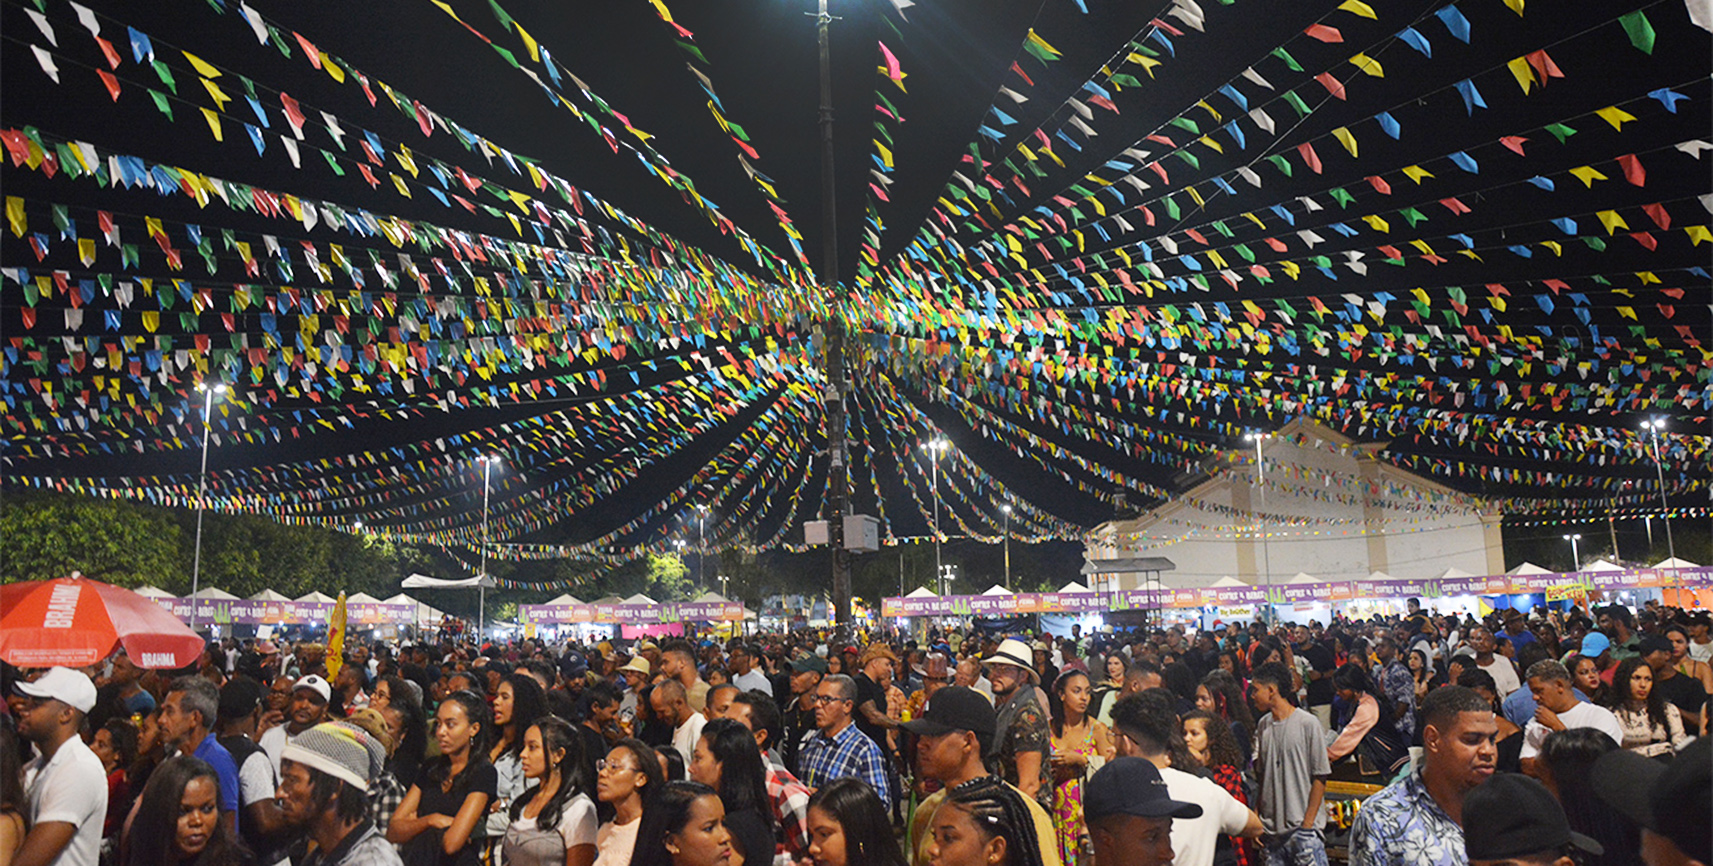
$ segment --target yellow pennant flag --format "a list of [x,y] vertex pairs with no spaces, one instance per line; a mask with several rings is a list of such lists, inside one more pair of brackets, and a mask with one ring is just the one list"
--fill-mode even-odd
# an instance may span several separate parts
[[9,225],[12,231],[16,237],[21,237],[27,229],[27,222],[24,210],[24,199],[14,196],[5,196],[5,207]]
[[1370,6],[1360,0],[1345,0],[1338,8],[1343,11],[1349,12],[1355,15],[1373,20],[1377,20],[1377,16],[1375,10]]
[[1535,79],[1533,70],[1526,57],[1520,56],[1507,62],[1507,67],[1513,75],[1524,93],[1528,94]]
[[1623,123],[1636,120],[1635,116],[1615,106],[1611,106],[1597,110],[1596,114],[1611,125],[1617,130],[1621,130]]
[[343,663],[343,653],[347,623],[346,594],[341,590],[329,621],[329,635],[325,665],[329,679],[336,678]]
[[219,70],[195,55],[187,51],[180,51],[199,74],[206,78],[213,78],[220,77],[222,74]]
[[223,142],[223,133],[221,124],[217,113],[210,109],[204,107],[200,109],[204,116],[209,126],[216,141]]
[[1383,68],[1380,63],[1364,53],[1358,53],[1350,58],[1350,62],[1363,72],[1373,77],[1384,78]]
[[1346,148],[1353,158],[1358,156],[1358,150],[1357,143],[1353,136],[1347,127],[1339,127],[1332,131],[1333,136]]
[[529,52],[532,59],[539,62],[540,58],[538,43],[521,25],[514,23],[517,29],[518,33],[524,42]]

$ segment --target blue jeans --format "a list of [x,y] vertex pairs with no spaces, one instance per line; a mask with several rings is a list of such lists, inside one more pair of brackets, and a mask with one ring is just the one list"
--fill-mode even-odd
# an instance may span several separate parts
[[1263,838],[1266,866],[1329,866],[1322,832],[1315,830],[1305,830],[1300,828],[1285,834],[1267,836]]

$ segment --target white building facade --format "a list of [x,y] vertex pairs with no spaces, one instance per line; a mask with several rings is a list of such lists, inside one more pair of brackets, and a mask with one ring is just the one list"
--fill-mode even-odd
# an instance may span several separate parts
[[1379,571],[1398,578],[1438,577],[1453,569],[1476,575],[1504,572],[1499,513],[1484,508],[1481,502],[1374,457],[1384,444],[1362,445],[1316,422],[1298,419],[1260,442],[1263,472],[1257,476],[1255,448],[1225,452],[1208,463],[1208,479],[1138,518],[1107,522],[1092,532],[1084,554],[1095,571],[1087,579],[1097,591],[1139,588],[1143,574],[1099,572],[1099,560],[1164,557],[1176,568],[1156,575],[1166,587],[1203,587],[1227,577],[1254,585],[1278,584],[1304,573],[1322,580],[1359,580]]

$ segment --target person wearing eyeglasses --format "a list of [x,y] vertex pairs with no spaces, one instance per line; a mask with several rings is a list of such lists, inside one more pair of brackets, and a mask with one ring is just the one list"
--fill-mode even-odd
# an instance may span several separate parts
[[852,719],[857,695],[856,683],[843,673],[825,676],[815,690],[817,729],[805,734],[800,746],[799,759],[802,780],[812,788],[818,788],[840,778],[853,777],[861,779],[874,787],[890,811],[891,797],[885,760],[878,746],[854,726]]
[[628,866],[632,858],[642,817],[650,800],[664,787],[666,780],[655,751],[639,740],[628,738],[619,741],[597,765],[596,791],[598,799],[614,809],[613,817],[599,827],[596,840],[597,854],[594,866]]

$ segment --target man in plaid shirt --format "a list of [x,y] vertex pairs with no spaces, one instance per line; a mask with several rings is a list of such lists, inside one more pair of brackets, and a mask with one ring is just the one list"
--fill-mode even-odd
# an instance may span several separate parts
[[825,677],[816,689],[816,730],[805,733],[799,753],[799,765],[805,782],[813,788],[821,787],[836,779],[850,777],[858,778],[874,788],[888,811],[893,807],[885,760],[879,746],[854,726],[852,719],[857,692],[855,683],[850,677],[840,674]]
[[793,863],[808,857],[809,834],[807,824],[808,802],[812,792],[783,765],[769,748],[775,741],[781,729],[781,716],[776,702],[764,693],[757,690],[740,693],[733,698],[726,716],[743,724],[753,732],[767,768],[765,783],[782,840],[778,853],[788,853]]

